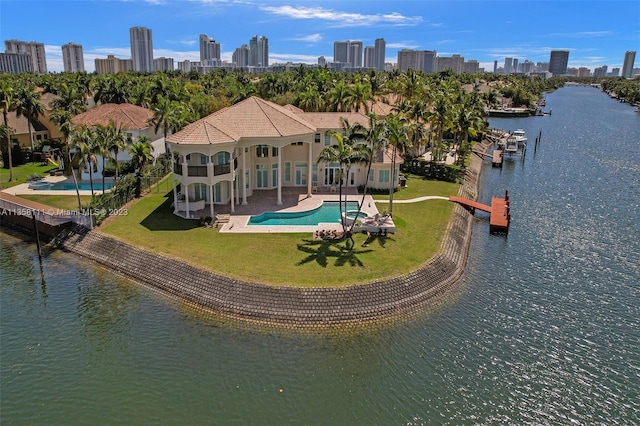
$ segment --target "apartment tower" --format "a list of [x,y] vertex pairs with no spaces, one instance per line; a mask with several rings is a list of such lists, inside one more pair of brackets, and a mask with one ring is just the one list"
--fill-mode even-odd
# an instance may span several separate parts
[[84,64],[83,49],[82,45],[76,44],[71,42],[62,46],[62,52],[64,71],[67,72],[84,72],[85,70]]
[[5,41],[5,53],[22,54],[29,54],[31,59],[31,68],[34,73],[39,74],[47,74],[47,68],[44,44],[35,41],[29,42],[21,41],[14,39]]
[[131,55],[133,63],[133,67],[134,71],[149,72],[153,72],[154,69],[152,34],[152,30],[144,27],[132,27],[130,30],[130,35]]
[[628,51],[625,53],[622,73],[622,77],[627,78],[631,78],[632,76],[634,65],[636,53],[636,51]]
[[220,47],[220,43],[218,43],[213,39],[204,34],[200,34],[199,38],[200,52],[200,61],[203,61],[217,59],[221,59]]
[[376,70],[383,71],[385,67],[386,43],[384,38],[379,38],[375,40],[374,49],[374,67]]
[[567,74],[568,61],[569,55],[569,51],[565,50],[552,50],[550,54],[549,66],[549,70],[554,76]]

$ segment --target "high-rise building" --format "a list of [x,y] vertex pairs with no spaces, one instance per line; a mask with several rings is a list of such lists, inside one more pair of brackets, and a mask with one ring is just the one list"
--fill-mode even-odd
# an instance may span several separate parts
[[515,58],[513,60],[513,66],[512,71],[513,73],[517,73],[519,72],[518,65],[518,60],[519,59]]
[[334,44],[334,48],[333,63],[350,63],[349,58],[349,41],[335,41]]
[[438,64],[437,53],[435,50],[431,51],[430,50],[422,51],[423,57],[423,63],[422,70],[426,73],[435,73],[437,69]]
[[26,53],[0,53],[0,72],[4,72],[12,74],[18,74],[24,72],[33,72],[32,64],[31,55]]
[[83,49],[82,45],[76,44],[71,42],[62,46],[62,52],[64,71],[67,72],[84,72],[85,70],[84,64]]
[[200,52],[200,61],[215,59],[221,59],[220,48],[220,43],[218,43],[213,39],[204,34],[200,34],[199,38]]
[[264,36],[259,37],[256,35],[250,39],[249,48],[249,66],[260,67],[269,67],[269,62],[268,39]]
[[375,50],[374,46],[366,46],[364,49],[364,67],[367,68],[371,68],[375,69]]
[[620,74],[620,68],[619,68],[615,67],[617,68],[612,68],[612,70],[610,74],[610,76],[614,77],[618,77]]
[[232,62],[235,66],[240,67],[247,67],[249,64],[249,47],[245,44],[240,47],[241,48],[236,48],[232,56]]
[[133,63],[134,71],[149,72],[154,72],[152,30],[144,27],[132,27],[130,30],[130,36],[131,54]]
[[569,50],[552,50],[550,54],[549,66],[549,70],[554,76],[567,74],[567,70],[569,54]]
[[14,39],[10,40],[5,40],[5,53],[25,54],[29,54],[31,58],[31,64],[32,72],[39,74],[43,74],[47,73],[47,68],[44,44],[35,41],[29,42],[21,41]]
[[450,57],[438,57],[437,66],[437,71],[439,72],[447,70],[451,70],[454,74],[459,74],[463,72],[464,57],[458,54],[455,54]]
[[433,73],[437,70],[439,59],[436,51],[423,51],[417,50],[403,49],[398,52],[398,58],[397,62],[398,66],[398,70],[403,71],[410,69],[423,71],[427,73]]
[[504,73],[507,74],[511,74],[513,71],[513,58],[509,57],[507,57],[505,58],[504,69]]
[[424,56],[422,51],[413,50],[409,49],[400,49],[397,54],[397,62],[399,71],[406,71],[409,69],[418,70],[422,70],[424,61]]
[[320,56],[318,59],[318,66],[323,67],[327,66],[326,65],[326,58],[324,56]]
[[94,60],[95,64],[95,70],[97,74],[115,74],[115,73],[131,71],[133,70],[133,63],[132,59],[121,59],[117,58],[112,55],[108,55],[107,59],[99,59],[97,58]]
[[362,68],[363,52],[363,45],[362,41],[349,41],[349,61],[352,67],[357,68]]
[[338,64],[338,68],[334,65],[334,69],[355,68],[361,68],[363,64],[363,45],[362,41],[352,41],[348,40],[346,41],[338,41],[334,42],[334,54],[333,63]]
[[381,71],[385,69],[386,42],[385,42],[384,38],[379,38],[375,40],[374,49],[374,69]]
[[497,72],[497,68],[498,62],[497,60],[494,60],[493,73],[496,73]]
[[154,67],[155,71],[172,71],[175,69],[174,66],[174,59],[172,58],[161,57],[159,58],[155,58],[154,61]]
[[635,61],[636,51],[627,51],[625,54],[622,72],[622,77],[627,78],[631,78],[633,74],[634,63]]
[[470,74],[475,74],[479,73],[479,68],[480,70],[479,64],[477,60],[469,60],[469,61],[463,63],[463,73]]

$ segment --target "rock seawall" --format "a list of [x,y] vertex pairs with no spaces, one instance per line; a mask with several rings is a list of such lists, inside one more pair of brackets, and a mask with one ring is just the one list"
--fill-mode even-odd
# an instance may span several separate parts
[[[341,288],[309,288],[279,287],[245,282],[216,274],[193,266],[179,260],[152,253],[101,233],[78,227],[63,232],[53,241],[58,247],[97,262],[134,280],[151,286],[169,294],[220,313],[249,320],[286,325],[309,326],[324,326],[378,320],[410,312],[444,292],[456,282],[465,270],[474,218],[463,207],[456,205],[443,242],[440,251],[415,271],[393,278]],[[478,181],[482,160],[473,155],[458,195],[473,199],[477,197]],[[485,151],[489,145],[483,145]]]

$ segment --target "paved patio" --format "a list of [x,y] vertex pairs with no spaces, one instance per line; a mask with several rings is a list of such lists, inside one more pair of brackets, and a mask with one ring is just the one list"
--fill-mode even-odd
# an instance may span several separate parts
[[[282,205],[276,205],[277,197],[277,190],[254,190],[253,195],[247,198],[247,205],[235,205],[235,212],[231,213],[230,204],[222,205],[214,205],[214,215],[229,215],[229,222],[221,225],[220,232],[239,233],[294,233],[307,232],[312,233],[320,228],[326,230],[341,228],[339,223],[331,223],[308,226],[281,226],[247,225],[251,215],[258,215],[265,212],[296,212],[312,210],[318,207],[325,201],[338,201],[339,196],[338,192],[324,191],[319,191],[308,196],[305,188],[282,188]],[[379,212],[372,196],[366,195],[362,211],[372,217]],[[357,193],[356,188],[347,188],[347,200],[360,202],[363,196]],[[199,218],[211,215],[207,204],[204,209],[192,212],[193,218]],[[185,211],[180,211],[179,213],[183,218]]]

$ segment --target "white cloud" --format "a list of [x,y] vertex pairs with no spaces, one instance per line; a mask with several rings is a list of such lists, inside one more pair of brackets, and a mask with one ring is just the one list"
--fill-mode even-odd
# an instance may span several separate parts
[[398,42],[394,43],[388,43],[386,44],[386,48],[395,49],[416,49],[420,46],[419,45],[412,42]]
[[[269,52],[269,60],[270,64],[291,62],[298,63],[316,64],[319,56],[322,55],[305,55],[301,54],[281,53],[273,53]],[[326,59],[329,60],[329,58]]]
[[261,10],[277,15],[287,17],[294,19],[315,19],[333,22],[334,26],[343,27],[383,25],[400,26],[414,26],[424,21],[421,16],[408,17],[396,12],[385,14],[375,14],[371,15],[337,11],[320,7],[307,7],[301,6],[297,7],[284,5],[286,6],[260,6]]
[[288,40],[300,41],[312,43],[316,43],[321,41],[323,38],[322,34],[317,33],[316,34],[312,34],[305,36],[291,38]]

